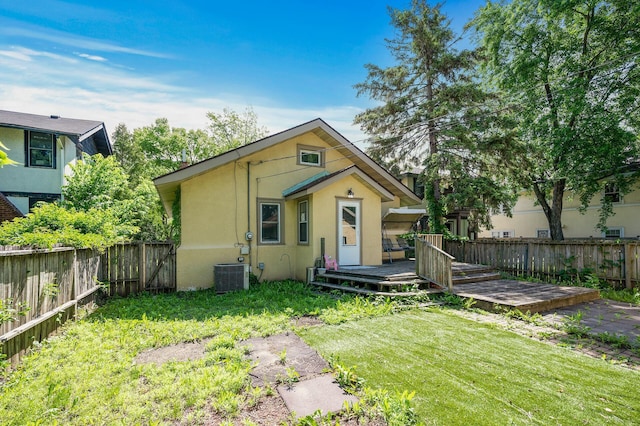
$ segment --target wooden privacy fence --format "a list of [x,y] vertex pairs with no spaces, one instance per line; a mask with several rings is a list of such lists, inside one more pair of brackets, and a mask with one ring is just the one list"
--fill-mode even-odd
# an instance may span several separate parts
[[101,282],[109,283],[111,295],[127,296],[145,291],[158,291],[162,292],[175,290],[175,273],[176,269],[174,244],[168,243],[139,243],[137,244],[118,244],[108,248],[102,256],[99,275]]
[[[452,263],[455,258],[434,245],[424,236],[420,236],[415,239],[416,275],[429,280],[452,291],[453,287],[452,280]],[[443,240],[440,238],[440,242]]]
[[102,253],[89,249],[57,248],[49,250],[26,250],[13,247],[0,247],[0,318],[13,318],[0,321],[0,351],[15,364],[33,342],[44,340],[68,319],[74,316],[78,308],[94,300],[98,290],[102,288],[108,289],[108,294],[125,296],[143,291],[171,291],[175,289],[175,260],[173,245],[164,243],[140,243],[114,246]]
[[640,242],[630,241],[580,240],[553,241],[534,239],[480,239],[472,241],[459,242],[453,241],[445,241],[445,251],[452,255],[460,262],[485,264],[516,275],[547,276],[575,278],[591,274],[608,281],[622,284],[629,288],[637,286],[640,278],[640,267],[638,259],[640,255]]

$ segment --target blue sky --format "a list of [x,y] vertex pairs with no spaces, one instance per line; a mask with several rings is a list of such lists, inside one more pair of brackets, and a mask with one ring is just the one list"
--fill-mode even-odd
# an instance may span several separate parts
[[[207,111],[221,112],[225,107],[241,111],[250,105],[257,114],[259,122],[274,133],[318,117],[322,118],[352,141],[357,142],[365,137],[352,122],[355,114],[374,104],[366,97],[357,98],[353,85],[366,79],[365,64],[392,65],[383,39],[393,37],[386,5],[406,9],[410,0],[298,1],[156,1],[116,0],[93,2],[46,0],[21,1],[0,0],[0,109],[104,121],[110,134],[120,122],[132,129],[152,124],[157,117],[166,117],[173,127],[205,128]],[[449,0],[444,7],[455,30],[460,30],[484,0]]]

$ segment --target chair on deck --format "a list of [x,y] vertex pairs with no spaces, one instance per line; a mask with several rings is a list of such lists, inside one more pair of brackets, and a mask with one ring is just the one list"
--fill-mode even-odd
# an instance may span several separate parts
[[395,245],[391,238],[383,238],[382,243],[383,251],[388,253],[389,258],[389,262],[392,263],[393,261],[391,254],[392,252],[401,251],[405,251],[411,248],[406,241],[402,238],[396,238]]

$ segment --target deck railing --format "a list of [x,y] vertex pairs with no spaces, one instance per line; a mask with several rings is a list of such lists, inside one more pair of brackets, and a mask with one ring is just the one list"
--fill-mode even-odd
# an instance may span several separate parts
[[[452,263],[455,258],[442,250],[429,241],[429,235],[423,236],[416,237],[415,244],[416,274],[421,277],[435,283],[452,291],[453,287],[452,280]],[[442,242],[442,236],[440,235],[440,245]],[[437,238],[433,239],[437,242]]]

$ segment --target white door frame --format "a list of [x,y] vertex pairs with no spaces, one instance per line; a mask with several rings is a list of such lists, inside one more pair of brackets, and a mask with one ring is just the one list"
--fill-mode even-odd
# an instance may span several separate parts
[[[362,232],[361,228],[362,208],[362,204],[360,200],[348,199],[337,199],[337,258],[339,265],[360,265],[362,256],[361,249],[361,238]],[[343,213],[347,213],[349,216],[347,220],[343,220]]]

